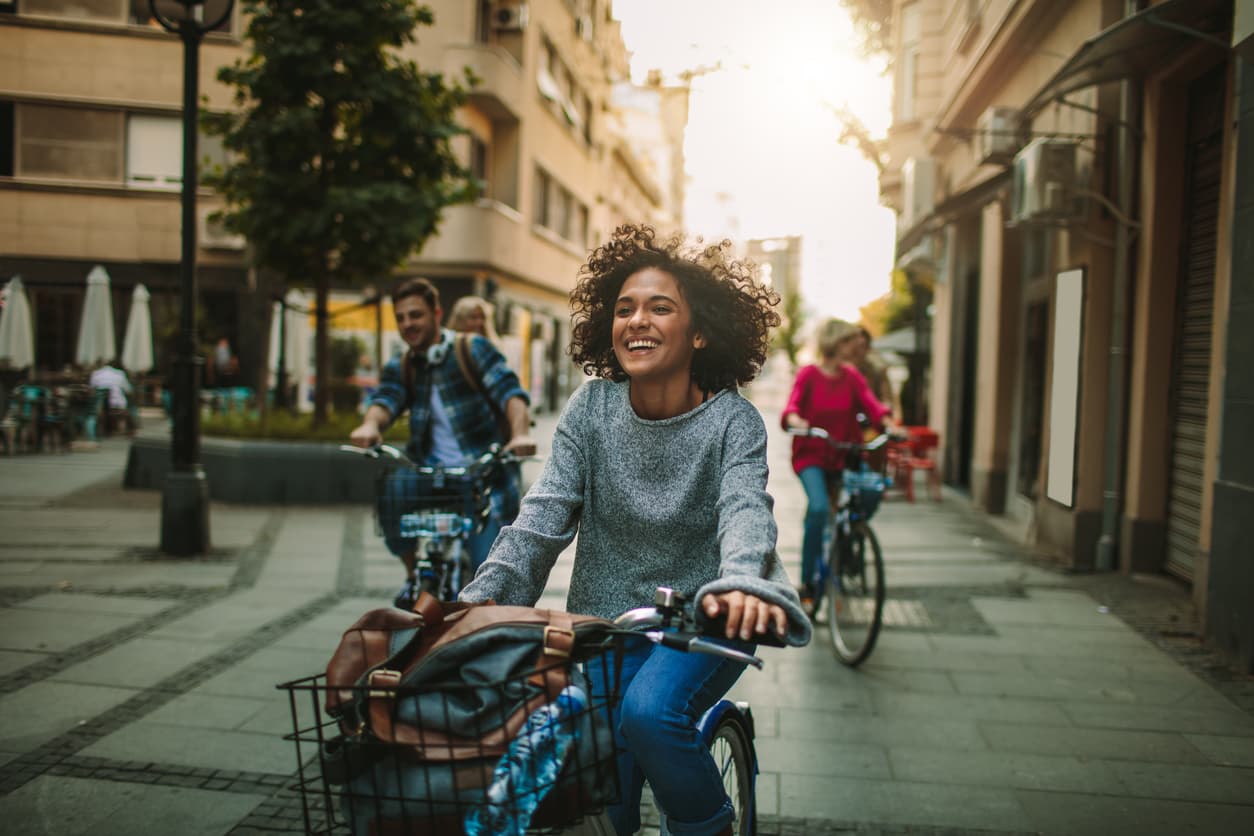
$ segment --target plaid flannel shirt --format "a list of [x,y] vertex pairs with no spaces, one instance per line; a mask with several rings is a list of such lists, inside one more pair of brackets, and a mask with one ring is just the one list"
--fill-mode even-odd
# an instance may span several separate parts
[[[431,424],[432,417],[431,398],[433,387],[438,387],[441,400],[459,446],[468,457],[474,458],[483,454],[491,445],[506,442],[500,437],[495,416],[485,397],[470,386],[458,365],[453,343],[456,333],[445,328],[441,333],[442,358],[435,363],[427,362],[428,353],[422,353],[412,361],[413,393],[407,398],[401,356],[393,359],[383,367],[380,383],[370,401],[370,405],[378,405],[388,410],[395,421],[408,407],[411,437],[407,450],[409,457],[419,463],[427,462],[432,449]],[[529,396],[501,353],[485,338],[476,335],[470,342],[470,353],[481,374],[482,384],[488,395],[504,411],[510,398],[519,397],[529,404]],[[494,494],[494,506],[512,520],[519,502],[518,468],[505,468],[501,483],[496,486],[502,494],[499,498]]]

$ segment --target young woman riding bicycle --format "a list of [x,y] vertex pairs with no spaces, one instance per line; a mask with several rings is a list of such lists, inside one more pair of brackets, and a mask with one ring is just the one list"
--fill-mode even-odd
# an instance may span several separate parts
[[[796,646],[808,642],[811,628],[778,558],[771,497],[766,492],[766,429],[756,409],[736,392],[736,385],[753,379],[765,359],[777,296],[756,281],[748,265],[727,259],[724,245],[689,251],[680,237],[659,241],[650,227],[623,226],[590,257],[571,296],[574,322],[571,355],[594,379],[578,390],[563,411],[543,473],[525,497],[516,523],[503,529],[482,569],[460,598],[533,606],[559,553],[579,534],[567,605],[570,611],[612,618],[630,609],[652,604],[657,586],[672,586],[711,615],[727,616],[726,641],[747,647],[770,630]],[[646,778],[674,834],[729,833],[733,812],[707,747],[697,732],[697,719],[735,683],[744,664],[701,654],[688,654],[643,642],[630,646],[623,660],[622,698],[616,719],[619,746],[620,803],[608,812],[618,834],[634,833],[639,826],[639,798]]]
[[[861,332],[856,326],[834,317],[823,324],[818,335],[819,362],[799,369],[781,420],[784,430],[821,427],[837,442],[861,442],[862,431],[856,415],[863,413],[874,427],[886,426],[891,410],[877,399],[864,378],[852,364],[853,350]],[[815,596],[814,577],[822,549],[824,528],[828,517],[832,488],[844,465],[844,454],[834,450],[820,438],[794,437],[792,452],[792,464],[805,489],[807,500],[802,546],[801,595],[807,607]]]

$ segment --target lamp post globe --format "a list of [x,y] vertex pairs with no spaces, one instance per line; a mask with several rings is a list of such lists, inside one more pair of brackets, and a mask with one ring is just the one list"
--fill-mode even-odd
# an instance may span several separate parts
[[217,28],[230,16],[235,0],[225,0],[214,20],[205,21],[205,0],[177,0],[184,13],[172,19],[159,6],[169,9],[170,4],[149,0],[150,13],[166,31],[178,34],[184,45],[183,127],[180,287],[180,318],[176,352],[172,365],[172,418],[171,465],[163,487],[160,549],[166,554],[182,556],[204,554],[209,550],[208,484],[199,460],[199,381],[203,358],[197,357],[196,288],[196,194],[198,185],[199,45],[205,33]]

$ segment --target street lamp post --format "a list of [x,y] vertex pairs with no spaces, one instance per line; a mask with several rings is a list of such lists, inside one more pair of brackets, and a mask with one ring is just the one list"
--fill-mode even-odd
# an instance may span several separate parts
[[181,221],[182,225],[180,282],[181,290],[180,326],[173,366],[171,467],[166,479],[162,497],[161,550],[167,554],[181,556],[207,553],[209,546],[208,485],[199,461],[199,376],[204,361],[197,353],[196,306],[196,193],[198,185],[198,149],[199,47],[205,33],[218,27],[230,15],[235,0],[227,0],[218,18],[207,24],[204,20],[204,0],[176,0],[184,9],[181,18],[172,19],[159,10],[157,0],[149,0],[150,12],[163,28],[180,36],[184,46],[183,138]]

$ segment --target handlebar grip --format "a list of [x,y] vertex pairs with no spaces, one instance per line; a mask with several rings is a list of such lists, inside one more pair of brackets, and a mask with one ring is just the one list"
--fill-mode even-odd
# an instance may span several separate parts
[[[727,613],[722,613],[712,618],[706,615],[703,609],[694,607],[694,620],[699,630],[705,635],[717,637],[726,637]],[[787,646],[783,636],[777,635],[769,625],[767,631],[761,634],[753,634],[749,640],[761,645],[777,647],[783,647]]]

